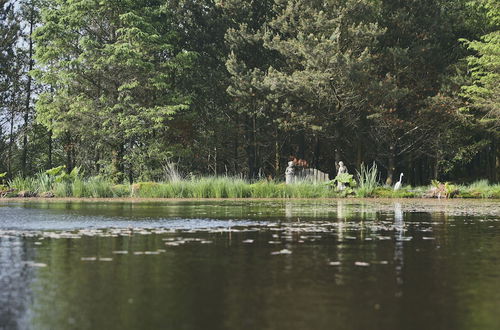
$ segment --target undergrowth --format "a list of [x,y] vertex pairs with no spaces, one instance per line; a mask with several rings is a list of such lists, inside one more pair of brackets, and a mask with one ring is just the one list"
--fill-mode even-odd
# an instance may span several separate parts
[[[432,186],[422,187],[412,187],[407,185],[396,191],[391,187],[380,185],[376,164],[369,168],[364,166],[358,174],[357,185],[345,191],[337,191],[336,186],[329,183],[300,182],[287,185],[282,182],[264,180],[251,183],[241,178],[229,177],[205,177],[193,179],[178,179],[161,182],[142,182],[131,184],[115,184],[109,180],[100,176],[85,178],[78,170],[67,173],[62,169],[58,171],[50,170],[29,178],[16,177],[9,181],[0,190],[9,190],[9,194],[5,194],[1,196],[25,196],[93,198],[132,197],[139,198],[317,198],[350,197],[409,198],[430,197],[428,192],[432,190]],[[459,198],[500,198],[500,184],[491,184],[485,180],[481,180],[468,185],[451,185],[456,192],[452,197]]]

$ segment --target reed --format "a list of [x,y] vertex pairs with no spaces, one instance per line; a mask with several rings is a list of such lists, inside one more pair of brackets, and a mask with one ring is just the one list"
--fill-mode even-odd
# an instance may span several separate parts
[[[132,184],[115,184],[101,176],[86,178],[76,175],[69,179],[59,180],[55,176],[45,173],[40,173],[33,177],[26,178],[16,177],[8,182],[8,186],[18,192],[30,192],[29,196],[35,195],[39,196],[52,195],[57,197],[98,198],[127,197],[150,198],[318,198],[345,197],[345,193],[335,191],[334,187],[328,184],[303,181],[288,185],[282,182],[262,180],[252,183],[237,177],[207,177],[183,179],[173,175],[170,180],[163,182],[140,182]],[[389,187],[384,187],[379,184],[379,176],[377,167],[373,165],[369,168],[364,165],[358,175],[358,185],[352,190],[357,197],[374,197],[393,198],[424,197],[431,187],[412,187],[407,185],[396,191]],[[485,179],[468,185],[457,185],[458,193],[456,197],[467,198],[500,198],[500,184],[491,185]]]
[[367,165],[361,164],[360,172],[357,171],[358,184],[355,191],[357,197],[372,197],[376,188],[379,186],[379,177],[380,177],[378,169],[375,161],[370,168]]

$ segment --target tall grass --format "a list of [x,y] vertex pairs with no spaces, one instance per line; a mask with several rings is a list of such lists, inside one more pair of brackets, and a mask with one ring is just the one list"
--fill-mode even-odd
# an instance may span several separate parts
[[380,177],[376,163],[374,162],[370,168],[367,165],[361,164],[360,172],[357,172],[358,184],[356,191],[356,196],[361,197],[371,197],[374,193],[379,184],[379,177]]
[[500,198],[500,184],[491,184],[486,180],[479,180],[474,182],[467,186],[465,185],[461,185],[457,186],[458,192],[459,197],[468,198]]
[[[18,192],[31,192],[27,195],[66,197],[102,198],[117,197],[162,198],[315,198],[338,197],[344,196],[341,192],[337,192],[331,187],[323,183],[300,182],[288,185],[282,182],[264,180],[252,183],[236,177],[205,177],[194,179],[180,179],[176,177],[165,182],[141,182],[133,184],[113,184],[110,180],[100,177],[82,178],[78,176],[66,181],[60,181],[45,173],[41,173],[33,177],[29,178],[16,177],[7,183]],[[363,166],[358,174],[358,186],[354,188],[354,194],[358,197],[423,197],[430,187],[416,187],[406,186],[395,193],[391,187],[383,187],[379,185],[379,176],[377,166],[373,164],[370,168]],[[457,186],[459,191],[457,197],[470,198],[500,198],[500,185],[491,185],[483,179],[467,186]]]
[[30,192],[39,193],[39,186],[35,177],[28,177],[26,178],[18,176],[9,181],[8,184],[9,187],[21,192],[21,191],[25,191]]

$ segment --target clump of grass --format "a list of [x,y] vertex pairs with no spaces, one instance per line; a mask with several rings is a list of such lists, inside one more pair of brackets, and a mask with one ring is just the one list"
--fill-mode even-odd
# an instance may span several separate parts
[[35,193],[39,193],[38,188],[38,186],[35,178],[33,177],[25,177],[17,176],[8,182],[9,187],[17,190],[18,191],[26,191]]
[[458,186],[458,197],[465,198],[500,198],[500,184],[491,185],[488,180],[478,180],[467,186],[463,185]]
[[165,179],[169,182],[178,182],[182,180],[182,176],[176,164],[169,160],[167,160],[163,166],[164,173],[165,175]]
[[361,164],[360,172],[357,171],[358,185],[355,191],[357,197],[369,197],[373,196],[374,191],[379,185],[379,178],[380,176],[375,161],[369,169],[367,165]]
[[54,178],[47,174],[48,173],[41,172],[36,175],[35,178],[36,183],[37,187],[37,192],[40,193],[49,192],[52,190],[54,182]]
[[71,190],[70,195],[73,197],[81,198],[82,197],[88,197],[86,193],[87,187],[87,186],[84,181],[79,178],[78,178],[69,184],[70,188],[69,189]]
[[[100,177],[91,177],[84,182],[84,186],[85,188],[84,193],[84,197],[100,198],[104,198],[115,197],[115,192],[113,189],[113,185],[110,180],[106,180]],[[124,195],[128,193],[126,192],[124,192]],[[122,196],[116,196],[119,197],[124,197]]]
[[374,189],[372,195],[373,197],[386,198],[409,198],[422,197],[422,193],[415,190],[410,186],[408,185],[402,187],[398,190],[394,191],[395,190],[391,187],[384,187],[380,186]]
[[63,198],[64,197],[72,197],[72,192],[71,185],[65,182],[59,182],[54,184],[53,189],[52,191],[55,197]]
[[110,189],[112,193],[112,197],[126,197],[131,196],[131,187],[130,185],[120,184],[110,185]]

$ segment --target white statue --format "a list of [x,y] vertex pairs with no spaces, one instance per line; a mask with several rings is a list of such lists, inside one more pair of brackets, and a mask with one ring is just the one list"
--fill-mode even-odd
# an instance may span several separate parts
[[[338,176],[344,173],[348,173],[348,172],[347,168],[342,161],[339,161],[338,166],[339,164],[339,167],[337,175]],[[337,184],[337,189],[341,191],[344,190],[345,190],[346,187],[344,183],[338,181]]]
[[286,184],[290,184],[294,182],[294,171],[295,173],[294,165],[293,161],[289,161],[288,164],[288,166],[285,171]]

